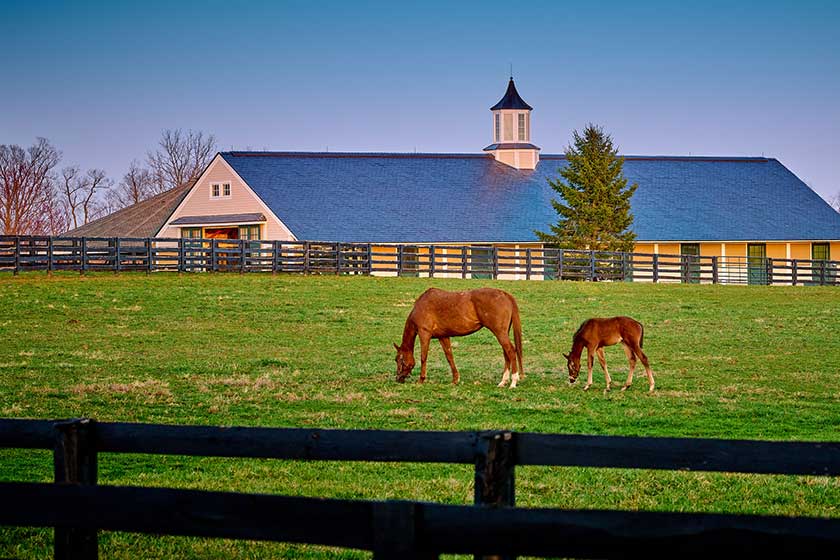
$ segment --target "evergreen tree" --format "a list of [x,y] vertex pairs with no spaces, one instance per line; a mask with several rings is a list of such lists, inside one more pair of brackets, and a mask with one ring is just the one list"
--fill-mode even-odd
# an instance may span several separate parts
[[560,195],[560,199],[552,199],[552,205],[559,215],[558,223],[550,226],[550,233],[534,231],[541,241],[560,248],[617,251],[632,251],[636,237],[631,228],[633,219],[630,209],[630,200],[638,185],[634,183],[628,187],[628,181],[623,174],[623,158],[618,157],[612,139],[601,127],[589,123],[580,134],[574,130],[573,143],[566,150],[567,166],[559,170],[560,177],[549,181],[550,186]]

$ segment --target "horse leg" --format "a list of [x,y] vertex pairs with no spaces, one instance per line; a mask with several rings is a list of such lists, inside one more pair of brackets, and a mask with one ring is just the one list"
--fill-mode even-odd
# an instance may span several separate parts
[[427,376],[427,359],[431,337],[429,334],[421,331],[419,335],[421,347],[421,373],[419,379],[419,383],[424,383]]
[[637,360],[634,353],[631,349],[626,343],[622,342],[622,345],[629,362],[629,373],[626,381],[624,385],[620,391],[624,391],[632,385],[633,378]]
[[653,373],[650,367],[648,359],[640,347],[637,344],[633,351],[638,357],[644,366],[649,385],[649,392],[654,392],[655,383]]
[[593,382],[593,371],[594,349],[587,347],[587,363],[588,371],[587,382],[583,390],[588,390],[591,386]]
[[611,389],[611,378],[608,372],[605,357],[604,351],[603,347],[596,349],[596,354],[598,358],[600,364],[604,372],[605,378],[606,386],[605,393]]
[[510,389],[515,388],[519,380],[519,375],[516,364],[516,356],[515,349],[509,338],[507,332],[503,332],[494,333],[503,350],[505,362],[505,367],[502,379],[498,386],[503,388],[507,383],[510,378],[511,380]]
[[444,352],[447,360],[450,366],[452,373],[452,384],[459,384],[460,375],[457,370],[452,352],[450,338],[446,337],[441,337],[439,341]]

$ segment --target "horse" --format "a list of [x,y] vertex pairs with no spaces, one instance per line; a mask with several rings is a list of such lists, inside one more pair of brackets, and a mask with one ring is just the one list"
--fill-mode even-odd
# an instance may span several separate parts
[[[459,292],[450,292],[431,287],[418,297],[405,323],[401,345],[395,344],[397,370],[396,381],[402,383],[410,374],[415,365],[414,354],[415,339],[419,336],[421,347],[421,369],[419,383],[425,382],[427,356],[431,339],[438,339],[451,369],[453,384],[458,384],[460,376],[453,359],[450,337],[470,335],[485,327],[495,335],[504,352],[505,367],[499,387],[504,387],[511,379],[510,388],[515,388],[524,372],[522,365],[522,340],[520,315],[516,301],[512,295],[499,289],[485,288]],[[515,345],[510,342],[509,333],[512,326]]]
[[620,391],[624,391],[631,386],[637,357],[644,365],[649,385],[649,392],[653,392],[655,383],[648,359],[642,350],[644,334],[644,328],[641,323],[629,317],[620,316],[609,318],[592,318],[585,321],[574,334],[572,348],[569,354],[563,354],[567,361],[567,366],[570,385],[576,381],[580,372],[580,360],[584,346],[587,350],[588,360],[588,378],[583,390],[588,390],[592,384],[593,354],[597,354],[599,362],[604,372],[606,383],[605,392],[610,390],[612,380],[607,369],[603,348],[621,342],[629,361],[629,374],[625,383]]

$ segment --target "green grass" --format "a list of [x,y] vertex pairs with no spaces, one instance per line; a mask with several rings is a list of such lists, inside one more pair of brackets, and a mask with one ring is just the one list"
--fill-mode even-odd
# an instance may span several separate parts
[[[0,416],[28,418],[92,417],[104,421],[136,421],[182,424],[435,430],[509,429],[540,432],[793,440],[840,440],[840,293],[836,288],[705,286],[547,282],[506,282],[348,277],[298,277],[251,275],[29,275],[3,275],[0,283]],[[517,502],[524,506],[726,512],[840,517],[840,481],[828,478],[534,467],[517,469]],[[454,465],[319,463],[195,458],[103,455],[100,459],[101,484],[161,486],[365,499],[405,498],[450,503],[472,502],[471,467]],[[415,384],[420,366],[405,386],[394,383],[394,348],[414,299],[429,285],[453,290],[495,285],[517,296],[523,320],[526,377],[516,390],[496,388],[503,366],[501,349],[487,330],[452,342],[462,382],[454,387],[440,346],[431,346],[428,383]],[[645,349],[656,375],[657,391],[649,396],[643,373],[627,393],[603,394],[604,378],[596,364],[594,389],[587,393],[566,383],[562,353],[569,350],[571,335],[585,317],[630,314],[645,324]],[[301,546],[104,533],[100,541],[104,558],[360,556],[364,553]],[[0,480],[50,481],[52,456],[46,452],[0,450]],[[35,558],[49,553],[50,530],[0,528],[0,556]],[[628,367],[621,348],[606,349],[613,380],[622,383]]]

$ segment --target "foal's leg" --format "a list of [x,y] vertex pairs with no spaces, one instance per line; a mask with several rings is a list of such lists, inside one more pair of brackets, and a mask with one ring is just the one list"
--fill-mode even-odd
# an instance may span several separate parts
[[421,331],[419,335],[421,347],[421,373],[419,379],[419,383],[424,383],[427,375],[427,359],[431,337],[430,334]]
[[622,345],[629,362],[629,373],[626,381],[624,385],[620,391],[624,391],[632,385],[633,377],[637,361],[634,353],[626,343],[622,341]]
[[655,384],[654,379],[653,373],[650,367],[648,359],[637,342],[630,342],[629,344],[632,351],[639,359],[642,363],[645,369],[646,375],[648,379],[649,387],[649,392],[653,392]]
[[609,391],[611,388],[611,378],[608,372],[605,357],[604,351],[603,347],[596,349],[596,353],[600,364],[604,372],[605,377],[606,387],[605,391]]
[[595,351],[594,348],[587,347],[587,363],[588,371],[587,382],[583,389],[584,390],[588,390],[591,386],[593,382],[593,365],[594,355]]
[[452,384],[459,384],[460,375],[457,370],[452,352],[450,339],[448,337],[444,337],[439,339],[439,341],[444,352],[451,369],[452,373]]
[[502,387],[506,385],[512,374],[512,378],[510,386],[511,389],[516,387],[519,380],[519,374],[517,370],[515,349],[509,338],[507,332],[502,331],[494,333],[504,352],[505,366],[502,379],[498,386]]

